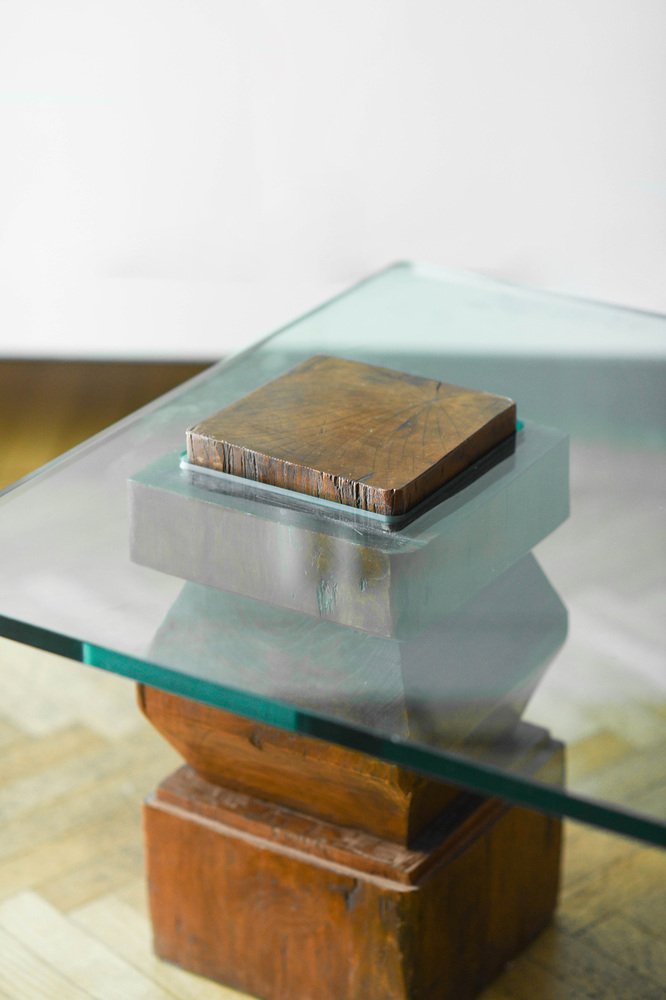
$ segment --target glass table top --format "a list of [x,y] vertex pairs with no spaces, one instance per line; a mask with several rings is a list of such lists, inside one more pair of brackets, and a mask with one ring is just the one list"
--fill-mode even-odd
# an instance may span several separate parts
[[[0,634],[278,726],[346,745],[477,791],[597,824],[654,843],[666,843],[666,682],[664,592],[665,400],[666,318],[516,288],[487,279],[398,264],[180,387],[5,491],[0,498]],[[380,523],[362,513],[268,491],[192,469],[183,462],[186,428],[317,353],[341,356],[509,396],[519,405],[516,437],[490,453],[398,526]]]

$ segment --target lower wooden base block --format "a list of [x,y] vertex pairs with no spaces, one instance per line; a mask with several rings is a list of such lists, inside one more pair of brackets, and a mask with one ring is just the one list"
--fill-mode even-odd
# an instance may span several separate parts
[[559,872],[560,822],[537,813],[470,795],[460,795],[410,847],[207,782],[186,765],[160,785],[145,807],[148,882],[156,953],[171,962],[266,1000],[464,1000],[481,990],[546,924],[555,906]]

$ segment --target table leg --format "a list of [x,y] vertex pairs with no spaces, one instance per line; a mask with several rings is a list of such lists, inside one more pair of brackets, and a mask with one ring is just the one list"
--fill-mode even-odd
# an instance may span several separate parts
[[184,755],[187,764],[164,781],[145,804],[146,860],[155,949],[162,958],[266,1000],[463,1000],[478,993],[548,922],[556,903],[560,854],[560,821],[534,812],[466,793],[366,755],[299,734],[291,734],[150,688],[139,688],[140,707],[159,731]]

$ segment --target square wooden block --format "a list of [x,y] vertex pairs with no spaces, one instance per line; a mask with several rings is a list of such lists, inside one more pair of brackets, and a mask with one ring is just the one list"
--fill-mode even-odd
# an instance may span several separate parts
[[384,515],[402,515],[516,431],[516,406],[510,399],[414,375],[336,357],[315,356],[187,430],[187,450],[190,463]]
[[549,922],[557,897],[560,848],[560,820],[470,795],[452,804],[411,849],[348,828],[312,819],[305,814],[206,782],[187,767],[165,780],[144,807],[147,870],[155,952],[165,960],[264,1000],[472,1000]]

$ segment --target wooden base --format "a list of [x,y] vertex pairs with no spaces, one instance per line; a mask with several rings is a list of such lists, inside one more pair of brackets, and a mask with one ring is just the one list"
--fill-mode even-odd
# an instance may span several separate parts
[[[186,968],[267,1000],[465,1000],[486,985],[546,924],[556,903],[560,850],[560,821],[493,800],[451,791],[436,820],[403,843],[393,832],[387,837],[322,818],[316,800],[309,814],[279,801],[279,782],[262,790],[262,797],[226,787],[221,772],[212,781],[210,759],[206,779],[188,765],[164,781],[145,805],[146,858],[156,954]],[[141,706],[164,733],[164,706],[174,710],[180,701],[186,716],[193,703],[142,689]],[[209,720],[217,715],[221,732],[229,725],[229,714],[200,706]],[[327,748],[338,765],[340,749],[309,739],[324,757]],[[360,795],[357,776],[349,797]],[[227,755],[223,769],[233,775]]]

